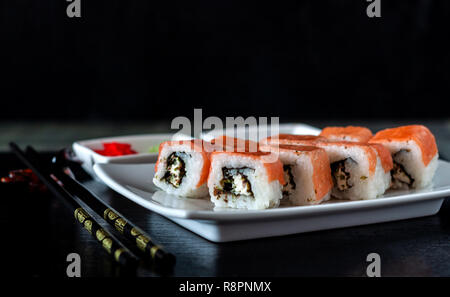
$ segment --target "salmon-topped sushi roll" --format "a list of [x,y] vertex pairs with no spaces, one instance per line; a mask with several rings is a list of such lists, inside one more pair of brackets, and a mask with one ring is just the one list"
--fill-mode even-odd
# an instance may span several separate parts
[[424,126],[420,125],[411,125],[387,129],[378,132],[369,142],[381,144],[387,148],[392,155],[394,165],[391,173],[392,177],[392,188],[397,189],[420,188],[428,186],[431,182],[438,165],[438,151],[436,142],[434,137],[430,130]]
[[273,162],[266,162],[265,158],[271,153],[261,152],[213,152],[211,155],[211,165],[208,180],[208,186],[211,200],[216,207],[224,207],[244,209],[264,209],[278,206],[279,202],[282,197],[282,188],[285,183],[283,175],[283,164],[277,159]]
[[285,183],[283,186],[283,199],[287,199],[292,205],[310,205],[317,204],[329,200],[331,190],[333,186],[329,161],[325,150],[317,147],[309,146],[287,145],[269,146],[261,146],[261,151],[268,151],[279,154],[279,158],[283,165]]
[[373,135],[371,131],[367,127],[349,126],[344,127],[327,127],[323,129],[320,135],[332,141],[343,141],[360,142],[367,143],[371,139]]
[[200,140],[184,140],[180,141],[168,141],[161,143],[157,162],[155,166],[155,174],[152,182],[158,187],[167,193],[191,198],[204,197],[208,195],[207,180],[210,164],[209,155],[204,149],[204,143]]
[[321,136],[311,135],[304,135],[284,134],[279,134],[274,136],[270,136],[259,141],[260,145],[274,145],[278,144],[291,145],[306,145],[313,146],[315,142],[322,141],[326,141],[326,138]]
[[392,159],[387,149],[381,146],[352,142],[318,142],[316,145],[326,151],[330,162],[331,172],[334,184],[332,192],[332,196],[342,199],[357,200],[362,200],[373,199],[383,194],[390,187],[390,171],[392,168]]

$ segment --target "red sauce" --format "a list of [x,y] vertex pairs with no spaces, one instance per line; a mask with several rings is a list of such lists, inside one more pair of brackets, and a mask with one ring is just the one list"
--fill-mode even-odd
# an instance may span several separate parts
[[127,143],[111,142],[107,143],[103,143],[103,149],[101,150],[93,150],[97,153],[104,156],[121,156],[126,155],[137,154],[137,152],[131,149],[131,145]]

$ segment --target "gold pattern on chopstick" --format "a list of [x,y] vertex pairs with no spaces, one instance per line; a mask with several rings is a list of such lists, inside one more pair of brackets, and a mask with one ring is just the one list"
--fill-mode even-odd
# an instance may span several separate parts
[[123,234],[123,232],[124,228],[127,223],[128,222],[123,219],[119,217],[115,221],[115,227],[119,232]]
[[114,253],[114,256],[116,261],[119,262],[120,255],[125,251],[123,248],[121,248],[117,249]]
[[76,219],[82,224],[83,224],[86,219],[90,218],[91,217],[87,214],[85,210],[80,207],[81,208],[77,208],[74,213]]
[[78,213],[80,209],[81,208],[77,208],[76,210],[75,208],[74,215],[75,219],[78,220]]
[[153,259],[155,258],[155,255],[157,251],[158,250],[162,247],[155,245],[153,246],[152,246],[150,250],[152,260]]
[[84,222],[84,227],[88,232],[92,234],[92,227],[93,223],[91,219],[86,219]]
[[108,236],[108,235],[104,229],[98,229],[96,232],[96,238],[100,241],[101,241]]
[[107,253],[111,253],[111,250],[113,242],[111,238],[107,237],[108,238],[104,238],[104,240],[102,242],[103,247],[109,252]]
[[116,213],[111,210],[110,210],[107,215],[107,216],[109,220],[113,221],[119,217]]
[[108,207],[107,209],[105,209],[103,216],[103,217],[106,221],[108,213],[111,211]]
[[130,232],[132,236],[136,237],[137,236],[141,235],[141,232],[139,231],[134,227],[133,227]]
[[140,249],[145,252],[147,244],[150,241],[146,236],[142,235],[138,235],[140,236],[136,237],[136,243],[139,249]]

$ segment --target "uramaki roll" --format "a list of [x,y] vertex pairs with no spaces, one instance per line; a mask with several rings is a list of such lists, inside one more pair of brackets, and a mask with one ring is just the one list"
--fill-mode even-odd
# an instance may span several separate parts
[[288,145],[268,146],[261,146],[261,151],[269,151],[279,154],[279,158],[283,165],[285,183],[283,186],[283,193],[284,199],[288,199],[292,205],[309,205],[318,204],[329,199],[331,190],[333,187],[333,181],[331,175],[330,165],[326,151],[320,148],[309,146]]
[[261,140],[259,141],[260,145],[275,145],[279,144],[290,145],[303,145],[312,146],[319,141],[326,141],[326,138],[321,136],[311,135],[305,135],[283,134],[279,134],[277,135],[268,137]]
[[373,135],[371,131],[367,127],[351,126],[347,126],[345,127],[327,127],[323,129],[320,135],[332,141],[343,141],[360,142],[367,143],[371,139]]
[[430,130],[424,126],[420,125],[411,125],[388,129],[386,129],[378,132],[369,142],[383,145],[389,150],[392,156],[394,166],[391,173],[392,177],[392,188],[397,189],[420,188],[428,186],[431,182],[438,166],[438,151],[436,142],[434,137]]
[[380,145],[375,145],[352,142],[328,142],[318,142],[316,145],[326,151],[330,162],[331,172],[334,183],[332,194],[335,198],[354,200],[361,200],[374,199],[381,195],[389,188],[391,179],[390,172],[392,168],[392,159],[387,149]]
[[278,206],[279,202],[282,197],[282,189],[285,182],[283,175],[283,165],[278,159],[273,162],[266,162],[265,159],[271,153],[261,152],[213,152],[211,155],[211,165],[208,180],[208,186],[211,200],[216,207],[224,207],[244,209],[264,209]]
[[168,141],[161,143],[159,150],[159,154],[157,162],[155,166],[155,175],[152,182],[158,187],[170,194],[181,196],[194,198],[203,197],[208,195],[207,180],[210,164],[209,157],[209,153],[205,151],[203,141],[199,140],[184,140],[180,141]]

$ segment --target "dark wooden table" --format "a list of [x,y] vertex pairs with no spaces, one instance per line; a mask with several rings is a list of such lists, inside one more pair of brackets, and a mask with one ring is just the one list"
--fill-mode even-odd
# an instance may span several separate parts
[[[445,201],[438,215],[427,217],[394,222],[287,236],[219,244],[210,242],[196,235],[161,216],[136,205],[95,180],[90,180],[84,184],[99,196],[132,220],[178,258],[174,269],[169,275],[180,276],[366,276],[366,257],[369,253],[376,252],[381,256],[381,270],[383,276],[450,276],[450,200]],[[81,257],[81,276],[114,276],[123,275],[123,271],[110,260],[105,252],[90,236],[87,232],[74,222],[71,212],[50,195],[31,195],[3,188],[0,220],[2,227],[2,237],[9,240],[2,241],[3,271],[8,271],[9,275],[49,276],[66,277],[66,258],[69,253],[78,253]],[[24,167],[11,153],[1,153],[0,158],[0,171],[3,176],[11,169]],[[139,269],[138,276],[155,276],[160,274],[150,269]]]

